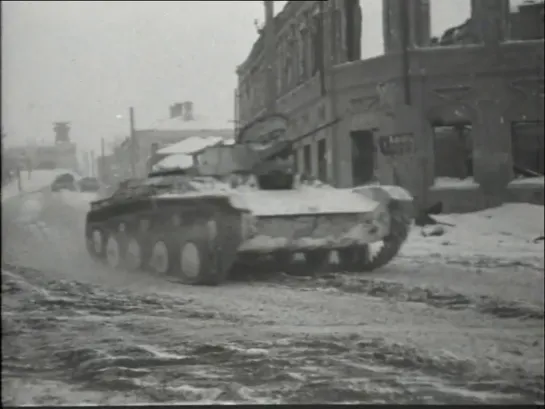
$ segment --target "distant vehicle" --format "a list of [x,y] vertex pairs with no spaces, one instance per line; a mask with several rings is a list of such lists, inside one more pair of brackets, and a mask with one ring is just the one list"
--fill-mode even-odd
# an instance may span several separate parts
[[54,192],[58,192],[62,190],[67,190],[74,191],[78,190],[75,176],[69,173],[65,173],[58,176],[53,182],[50,189]]
[[100,188],[100,184],[97,178],[93,177],[84,177],[78,182],[79,188],[80,191],[85,192],[98,192]]

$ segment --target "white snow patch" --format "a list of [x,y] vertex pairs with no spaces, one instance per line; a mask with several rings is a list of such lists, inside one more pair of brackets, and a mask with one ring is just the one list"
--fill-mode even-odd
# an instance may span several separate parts
[[444,215],[434,216],[439,221],[449,223],[455,226],[445,226],[445,234],[441,236],[434,236],[422,237],[421,230],[417,228],[413,229],[409,238],[401,253],[406,257],[437,256],[447,259],[471,260],[477,258],[481,259],[486,258],[509,262],[528,262],[537,266],[543,266],[544,254],[544,248],[543,241],[536,243],[532,241],[537,237],[543,235],[545,218],[543,206],[521,203],[509,203],[502,206],[473,213]]
[[461,189],[472,188],[478,188],[479,184],[472,178],[461,179],[445,177],[440,177],[435,179],[434,184],[430,189],[445,188],[457,188]]
[[193,157],[189,155],[185,154],[172,154],[163,159],[153,166],[153,170],[166,169],[174,168],[185,169],[190,169],[193,165]]
[[189,137],[179,142],[158,150],[157,153],[162,155],[163,154],[183,154],[190,155],[198,152],[210,146],[216,145],[222,142],[224,138],[217,136],[209,136],[205,137],[193,136],[194,137]]
[[510,182],[509,186],[528,186],[526,185],[544,186],[545,184],[545,177],[533,177],[531,178],[524,178],[516,179],[511,182]]
[[244,203],[246,208],[251,211],[257,216],[292,215],[326,213],[363,213],[372,212],[378,207],[379,203],[364,196],[347,189],[327,189],[302,186],[301,188],[292,190],[264,191],[242,191],[236,192],[239,199]]

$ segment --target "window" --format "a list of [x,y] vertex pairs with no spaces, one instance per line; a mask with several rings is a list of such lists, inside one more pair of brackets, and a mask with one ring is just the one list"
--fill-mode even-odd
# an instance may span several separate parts
[[313,57],[312,66],[312,74],[313,76],[319,72],[323,67],[323,35],[322,16],[321,12],[317,11],[312,18],[313,22],[312,27],[313,36],[312,34],[312,53]]
[[344,16],[346,20],[344,40],[345,40],[346,58],[347,61],[355,61],[360,59],[361,55],[361,28],[362,22],[361,9],[358,0],[346,0],[344,3]]
[[510,39],[517,40],[521,40],[544,39],[544,4],[543,0],[539,1],[510,0],[509,24],[510,26]]
[[544,123],[539,121],[533,122],[517,122],[512,125],[512,150],[515,178],[521,178],[542,176],[545,174],[544,163],[545,158],[544,137]]
[[471,125],[454,125],[438,126],[434,127],[435,179],[442,178],[463,180],[473,176],[473,163],[472,159],[473,147],[471,135]]
[[430,0],[430,29],[432,38],[431,43],[432,46],[449,46],[463,44],[473,44],[478,42],[475,35],[475,27],[471,23],[471,2],[467,0],[452,2],[446,2],[443,0]]
[[283,88],[283,60],[284,56],[283,49],[280,45],[278,45],[276,50],[276,54],[277,56],[275,64],[276,64],[276,83],[277,95],[281,95]]
[[318,178],[323,182],[327,182],[327,145],[325,139],[318,140]]
[[342,14],[339,9],[335,8],[333,11],[332,20],[332,29],[334,30],[334,34],[335,40],[333,52],[333,63],[336,64],[343,62],[343,58],[344,54],[342,44],[342,31],[343,27],[342,18]]
[[311,149],[311,145],[305,145],[303,149],[304,170],[305,175],[310,176],[312,175],[312,162]]
[[306,79],[307,68],[306,67],[306,44],[308,41],[308,31],[306,28],[302,28],[299,33],[298,46],[298,74],[299,78],[303,80]]
[[283,89],[284,91],[289,90],[291,82],[292,82],[292,59],[289,53],[285,56],[284,65],[284,80]]
[[287,72],[286,76],[287,90],[291,89],[295,81],[296,75],[294,71],[294,64],[297,60],[297,57],[295,53],[296,48],[295,47],[295,42],[292,37],[288,37],[287,42],[286,65]]

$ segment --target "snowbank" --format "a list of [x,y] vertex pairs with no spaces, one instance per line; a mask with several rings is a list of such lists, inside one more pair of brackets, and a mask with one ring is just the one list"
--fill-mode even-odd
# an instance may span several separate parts
[[434,185],[430,188],[435,189],[459,189],[478,188],[479,186],[473,178],[460,179],[454,178],[444,177],[440,177],[435,179]]
[[409,239],[403,249],[402,254],[407,257],[436,256],[451,260],[492,259],[501,261],[527,263],[537,266],[542,267],[544,258],[544,248],[543,241],[535,243],[533,239],[544,234],[544,207],[523,203],[510,203],[501,206],[473,213],[442,215],[434,217],[439,221],[455,225],[453,226],[443,226],[446,232],[440,236],[432,236],[424,237],[420,228],[414,228]]
[[509,185],[510,186],[541,186],[545,185],[545,177],[535,177],[531,178],[522,178],[513,180]]

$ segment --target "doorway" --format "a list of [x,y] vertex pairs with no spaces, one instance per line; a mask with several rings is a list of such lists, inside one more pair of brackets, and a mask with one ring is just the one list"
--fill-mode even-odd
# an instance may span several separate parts
[[353,185],[357,186],[369,183],[373,180],[375,165],[375,151],[374,134],[372,130],[360,130],[350,132],[351,141],[352,163],[352,175]]

